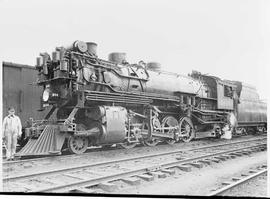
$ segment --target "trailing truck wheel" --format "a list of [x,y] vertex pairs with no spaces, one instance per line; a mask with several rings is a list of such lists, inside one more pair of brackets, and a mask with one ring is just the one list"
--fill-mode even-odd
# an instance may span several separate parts
[[179,124],[181,140],[183,140],[185,142],[189,142],[195,137],[195,133],[192,121],[191,120],[189,117],[183,117],[182,119],[181,117]]
[[80,154],[84,153],[87,149],[88,145],[88,141],[89,142],[87,137],[79,136],[70,136],[68,140],[68,148],[71,153]]

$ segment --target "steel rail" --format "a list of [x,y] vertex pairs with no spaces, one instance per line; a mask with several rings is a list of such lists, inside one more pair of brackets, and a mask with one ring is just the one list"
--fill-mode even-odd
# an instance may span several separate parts
[[256,178],[256,177],[264,174],[267,173],[267,169],[264,169],[260,171],[247,177],[237,181],[233,183],[222,188],[210,193],[208,196],[215,196],[221,194],[238,186],[245,183],[250,180]]
[[72,170],[82,169],[84,168],[97,166],[106,165],[114,163],[117,163],[125,161],[131,161],[140,159],[144,159],[153,157],[171,155],[176,154],[180,152],[188,151],[192,151],[197,150],[210,148],[217,147],[226,146],[234,144],[240,144],[248,142],[264,140],[265,138],[263,139],[261,139],[249,141],[240,142],[242,141],[231,143],[222,144],[211,146],[207,146],[196,148],[191,149],[179,150],[167,152],[152,154],[141,156],[134,157],[130,158],[123,158],[116,160],[109,161],[105,161],[89,164],[84,165],[77,167],[79,166],[75,166],[61,169],[55,169],[41,173],[24,174],[15,176],[3,177],[3,182],[20,179],[21,178],[28,178],[42,175],[55,173],[56,172],[60,173]]
[[[128,171],[120,172],[118,173],[105,176],[98,177],[93,179],[85,179],[78,182],[72,182],[67,184],[61,185],[56,185],[52,187],[45,188],[32,191],[30,192],[53,192],[53,191],[66,189],[71,190],[77,187],[77,188],[83,186],[91,186],[96,185],[105,181],[109,181],[118,180],[119,178],[123,178],[141,174],[148,172],[153,168],[153,166],[149,167],[150,166],[146,167],[145,167]],[[176,167],[181,164],[185,164],[204,159],[226,154],[244,150],[266,146],[266,144],[258,144],[258,145],[229,150],[224,151],[205,155],[203,155],[191,158],[169,162],[159,164],[154,168],[158,168],[160,169],[165,168]],[[87,169],[87,166],[82,167]],[[121,161],[116,161],[119,162]]]
[[[73,157],[74,155],[76,159],[90,154],[86,153],[82,153],[84,154],[76,155],[78,154],[65,155],[47,156],[49,157],[36,158],[20,160],[7,162],[3,162],[2,167],[3,165],[3,167],[7,165],[8,166],[19,163],[29,162],[42,161],[49,160],[53,160],[57,158],[57,160],[60,160]],[[263,137],[254,139],[242,140],[228,143],[224,143],[212,145],[209,145],[201,147],[190,149],[183,149],[170,152],[160,153],[156,155],[166,155],[172,153],[176,153],[184,151],[191,151],[208,148],[215,147],[225,146],[233,144],[238,144],[250,142],[263,140],[267,138],[267,136],[265,136]]]

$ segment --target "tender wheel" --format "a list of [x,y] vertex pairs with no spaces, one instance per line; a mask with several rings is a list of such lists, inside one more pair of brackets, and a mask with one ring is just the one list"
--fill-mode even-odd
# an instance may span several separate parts
[[181,140],[185,141],[183,142],[188,142],[192,140],[195,136],[195,133],[193,125],[191,119],[188,117],[185,117],[181,118],[179,123],[180,131]]
[[264,127],[257,127],[257,129],[256,129],[258,134],[262,134],[266,132],[266,128]]
[[[172,116],[166,116],[162,121],[162,128],[175,127],[179,125],[178,121]],[[169,144],[171,145],[175,143],[177,141],[174,139],[166,139],[165,141]],[[164,133],[167,134],[171,134],[175,132],[175,130],[173,129],[168,129],[164,130]]]
[[237,132],[242,135],[247,135],[246,129],[244,128],[240,128],[236,130],[238,131]]
[[89,142],[87,137],[79,136],[70,136],[68,140],[68,148],[71,153],[80,154],[84,153],[87,149],[88,145],[88,141]]
[[[160,140],[154,137],[153,137],[149,140],[146,139],[142,141],[143,145],[152,147],[157,145],[160,141]],[[161,124],[160,124],[159,120],[154,118],[153,121],[153,128],[161,128]],[[145,130],[148,130],[148,123],[145,123],[143,126],[144,131]],[[161,130],[156,130],[159,131]]]
[[138,143],[134,143],[124,142],[125,143],[120,143],[119,146],[125,149],[129,149],[134,148],[137,144]]

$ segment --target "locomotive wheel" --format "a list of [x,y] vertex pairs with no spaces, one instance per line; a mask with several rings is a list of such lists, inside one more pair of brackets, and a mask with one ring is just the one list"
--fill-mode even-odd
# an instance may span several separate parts
[[[172,116],[166,116],[162,121],[162,128],[171,127],[175,127],[179,125],[177,120]],[[177,141],[174,139],[166,139],[165,141],[169,144],[171,145],[175,143]],[[166,134],[169,134],[174,133],[175,130],[174,129],[170,129],[168,130],[164,130],[165,135]]]
[[195,137],[195,133],[193,125],[191,119],[188,117],[184,117],[180,119],[179,128],[180,126],[180,135],[184,135],[181,139],[185,142],[189,142]]
[[145,140],[143,141],[143,145],[152,147],[157,145],[159,142],[159,140],[155,138],[150,139],[152,140]]
[[257,127],[256,131],[257,131],[258,134],[261,134],[266,132],[266,128],[264,127]]
[[241,128],[240,131],[241,135],[247,135],[246,129],[245,128]]
[[125,143],[121,143],[118,145],[125,149],[129,149],[134,148],[137,144],[138,143],[134,143],[124,142]]
[[80,154],[84,153],[87,149],[88,145],[88,141],[89,142],[87,137],[79,136],[70,136],[68,140],[68,148],[71,153]]
[[[152,147],[157,145],[160,141],[159,139],[152,137],[150,140],[146,139],[142,141],[142,142],[144,146],[148,146]],[[161,125],[158,119],[154,118],[152,124],[153,122],[153,127],[156,128],[161,128]],[[145,123],[143,126],[144,131],[145,130],[148,130],[148,123]],[[159,129],[158,131],[160,131]]]

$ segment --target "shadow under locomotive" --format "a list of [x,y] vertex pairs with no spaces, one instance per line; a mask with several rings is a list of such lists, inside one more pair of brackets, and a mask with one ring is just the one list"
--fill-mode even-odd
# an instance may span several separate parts
[[75,41],[70,47],[58,47],[51,55],[43,52],[37,60],[38,80],[37,84],[43,88],[41,104],[41,110],[50,109],[43,120],[31,121],[31,127],[25,129],[25,137],[30,139],[27,143],[19,152],[19,156],[60,154],[63,149],[67,147],[70,152],[78,154],[85,152],[89,146],[107,146],[118,144],[125,148],[131,148],[140,143],[149,146],[154,146],[160,142],[165,142],[169,144],[173,144],[178,141],[188,142],[194,138],[211,137],[221,137],[224,133],[229,132],[236,134],[245,134],[247,130],[266,131],[266,103],[260,101],[256,89],[251,86],[236,81],[222,80],[217,77],[202,74],[194,71],[188,76],[162,71],[159,63],[152,62],[145,64],[142,60],[137,64],[131,64],[126,61],[125,53],[110,53],[108,61],[98,58],[96,51],[97,44],[90,42]]

